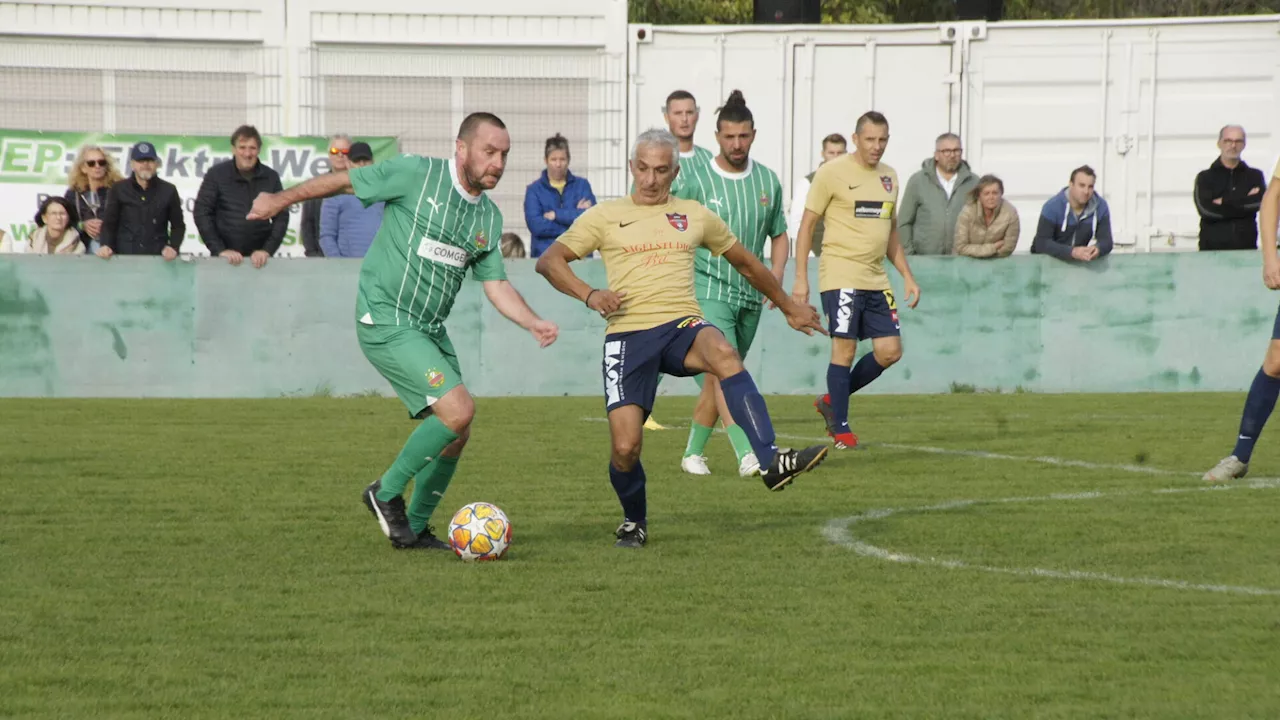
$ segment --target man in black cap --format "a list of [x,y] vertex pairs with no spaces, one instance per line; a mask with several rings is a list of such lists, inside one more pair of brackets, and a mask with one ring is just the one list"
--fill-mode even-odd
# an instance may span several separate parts
[[157,176],[158,158],[154,145],[145,140],[134,145],[130,152],[131,175],[127,180],[115,183],[109,191],[107,205],[99,240],[100,246],[96,255],[105,259],[117,254],[161,255],[166,261],[176,258],[185,236],[185,224],[179,195],[175,186]]

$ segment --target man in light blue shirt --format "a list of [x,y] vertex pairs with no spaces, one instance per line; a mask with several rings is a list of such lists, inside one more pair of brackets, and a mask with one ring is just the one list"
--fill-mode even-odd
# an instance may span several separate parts
[[[352,194],[342,194],[324,199],[321,209],[319,241],[325,257],[340,257],[363,258],[379,229],[382,219],[384,203],[379,202],[365,208],[360,200]],[[373,164],[373,156],[370,146],[364,142],[356,142],[351,145],[347,158],[349,167],[361,167]]]

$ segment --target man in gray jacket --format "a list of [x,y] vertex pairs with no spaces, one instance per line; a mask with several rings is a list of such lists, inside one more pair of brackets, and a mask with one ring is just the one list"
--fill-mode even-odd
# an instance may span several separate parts
[[978,178],[963,159],[960,138],[949,131],[936,138],[934,157],[924,161],[920,170],[912,175],[906,183],[898,213],[900,240],[905,252],[910,255],[945,255],[953,253],[956,221],[967,200],[968,192],[977,185]]

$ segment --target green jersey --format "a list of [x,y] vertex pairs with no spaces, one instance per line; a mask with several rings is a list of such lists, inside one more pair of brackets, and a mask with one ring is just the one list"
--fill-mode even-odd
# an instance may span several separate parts
[[[766,241],[784,234],[787,228],[780,181],[772,170],[751,159],[741,174],[724,171],[713,159],[709,163],[695,166],[682,187],[681,197],[698,201],[720,217],[749,252],[763,260]],[[713,300],[741,308],[756,308],[762,304],[762,295],[724,257],[717,257],[700,247],[695,254],[695,289],[698,300]]]
[[352,169],[348,172],[356,196],[366,207],[385,202],[381,225],[362,263],[357,289],[356,319],[365,325],[410,327],[429,334],[441,333],[469,267],[475,280],[483,281],[507,279],[498,246],[503,224],[502,214],[488,195],[472,196],[460,186],[454,160],[405,154],[390,160]]

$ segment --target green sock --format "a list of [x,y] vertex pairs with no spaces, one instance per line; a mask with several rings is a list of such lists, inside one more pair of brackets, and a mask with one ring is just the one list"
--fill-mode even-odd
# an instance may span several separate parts
[[700,373],[694,376],[695,382],[700,390],[704,386],[705,380],[705,373]]
[[433,460],[439,457],[444,448],[459,437],[435,416],[427,417],[410,436],[400,454],[381,479],[381,487],[377,495],[378,499],[384,502],[388,502],[402,495],[410,480],[420,472]]
[[421,534],[428,524],[434,511],[447,489],[455,472],[459,458],[445,455],[441,455],[418,474],[408,507],[407,513],[411,528],[415,534]]
[[688,442],[685,453],[685,457],[696,455],[702,455],[706,444],[712,432],[712,428],[692,421]]
[[739,425],[736,424],[727,426],[726,431],[728,435],[738,459],[740,463],[744,457],[753,451],[751,444],[744,430]]

